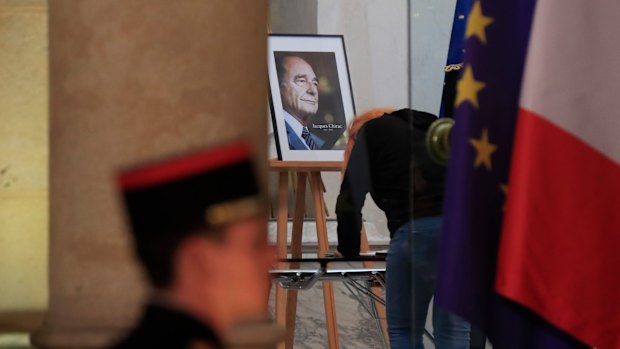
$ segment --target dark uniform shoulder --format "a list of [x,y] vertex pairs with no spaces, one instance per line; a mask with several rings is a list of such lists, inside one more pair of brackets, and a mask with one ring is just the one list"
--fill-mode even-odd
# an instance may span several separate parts
[[213,330],[201,322],[186,314],[175,310],[157,306],[150,305],[146,309],[138,325],[121,341],[111,349],[139,349],[143,348],[156,349],[202,349],[218,349],[223,347],[219,338]]
[[212,345],[212,343],[200,340],[196,340],[191,342],[190,342],[187,348],[188,349],[218,349]]

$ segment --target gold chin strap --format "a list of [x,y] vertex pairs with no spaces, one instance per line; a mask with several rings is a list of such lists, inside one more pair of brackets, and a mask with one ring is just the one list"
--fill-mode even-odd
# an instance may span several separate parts
[[451,64],[444,67],[444,72],[449,72],[462,69],[464,64],[463,63],[460,63],[456,64]]
[[236,220],[253,216],[263,213],[265,210],[262,200],[255,196],[253,197],[248,197],[237,200],[225,202],[220,204],[210,206],[205,213],[205,218],[208,225],[215,226],[225,225]]

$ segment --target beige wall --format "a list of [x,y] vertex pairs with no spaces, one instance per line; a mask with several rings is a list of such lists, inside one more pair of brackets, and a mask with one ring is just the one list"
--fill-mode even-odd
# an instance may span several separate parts
[[[407,106],[407,35],[406,0],[341,0],[337,1],[327,0],[317,0],[318,6],[318,34],[342,34],[344,38],[355,104],[357,113],[362,113],[372,108],[383,107],[402,108]],[[389,233],[385,216],[368,194],[363,210],[366,230],[370,243],[386,244],[389,240]],[[340,180],[339,174],[323,174],[327,187],[332,189],[325,194],[326,202],[331,211],[331,218],[335,218],[335,205],[338,193]]]
[[47,87],[48,77],[47,54],[47,15],[46,2],[42,0],[0,0],[0,281],[0,315],[7,312],[42,309],[47,306],[48,206],[48,128],[47,115],[48,96]]
[[433,0],[412,0],[410,17],[411,63],[411,74],[410,78],[411,84],[411,102],[414,109],[425,111],[435,114],[439,114],[445,74],[443,70],[446,64],[454,15],[456,0],[437,1]]

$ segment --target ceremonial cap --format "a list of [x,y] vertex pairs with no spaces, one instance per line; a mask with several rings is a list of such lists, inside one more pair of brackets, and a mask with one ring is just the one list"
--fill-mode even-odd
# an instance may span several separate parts
[[209,149],[185,154],[135,167],[122,171],[116,178],[122,193],[133,234],[138,241],[151,237],[155,238],[173,235],[179,238],[185,235],[214,228],[219,228],[238,220],[257,215],[265,212],[259,193],[259,189],[253,168],[251,147],[244,141],[239,141]]

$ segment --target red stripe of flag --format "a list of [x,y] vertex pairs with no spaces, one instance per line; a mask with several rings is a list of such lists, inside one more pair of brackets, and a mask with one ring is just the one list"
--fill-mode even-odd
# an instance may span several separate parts
[[620,165],[572,135],[531,111],[521,109],[510,176],[510,185],[500,249],[496,288],[501,294],[530,308],[555,325],[586,343],[599,348],[620,348],[620,236]]

